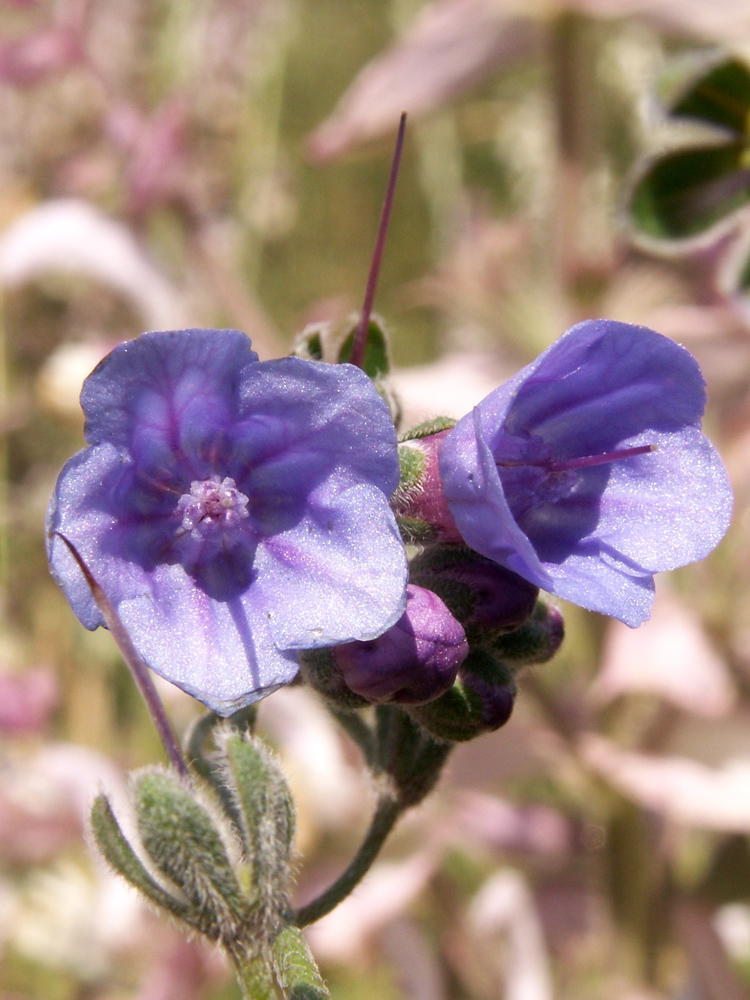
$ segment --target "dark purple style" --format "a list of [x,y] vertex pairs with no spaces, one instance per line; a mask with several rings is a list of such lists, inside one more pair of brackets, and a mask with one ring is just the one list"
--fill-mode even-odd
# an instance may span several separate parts
[[288,358],[260,363],[246,335],[234,330],[195,330],[149,333],[115,348],[86,380],[82,393],[87,447],[72,458],[61,473],[48,515],[48,550],[52,571],[81,622],[91,630],[104,623],[85,580],[58,531],[72,542],[117,611],[147,665],[221,714],[228,714],[288,683],[297,674],[297,650],[374,638],[398,621],[404,610],[407,569],[404,549],[388,501],[399,477],[395,432],[387,407],[363,372],[350,365],[330,365]]
[[707,396],[699,366],[687,350],[649,329],[601,319],[576,325],[510,381],[491,393],[446,436],[439,453],[440,476],[453,522],[468,546],[551,593],[634,626],[648,618],[653,597],[653,575],[703,558],[718,544],[729,524],[733,496],[721,458],[699,428]]

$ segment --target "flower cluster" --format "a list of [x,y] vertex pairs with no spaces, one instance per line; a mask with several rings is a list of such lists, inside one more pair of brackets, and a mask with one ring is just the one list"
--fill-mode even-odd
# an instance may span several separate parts
[[[82,395],[88,446],[64,466],[49,512],[48,540],[51,568],[82,623],[92,629],[104,622],[68,540],[116,610],[148,666],[226,715],[295,678],[301,651],[329,650],[323,657],[301,657],[333,674],[321,688],[347,690],[346,701],[404,702],[420,723],[441,738],[463,738],[504,722],[513,703],[513,664],[547,660],[563,639],[560,612],[537,599],[539,588],[634,626],[647,619],[653,596],[653,574],[700,559],[713,549],[728,527],[733,498],[720,457],[700,429],[706,394],[699,366],[687,351],[651,330],[610,321],[581,322],[455,425],[415,428],[398,449],[389,409],[364,372],[351,366],[290,358],[261,363],[238,331],[192,330],[146,334],[115,349],[86,380]],[[405,536],[421,543],[409,571],[396,517]],[[450,727],[442,727],[439,705],[449,705]]]

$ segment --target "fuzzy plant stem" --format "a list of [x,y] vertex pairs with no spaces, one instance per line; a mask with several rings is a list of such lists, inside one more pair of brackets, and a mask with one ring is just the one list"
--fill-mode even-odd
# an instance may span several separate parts
[[367,283],[360,321],[355,335],[349,362],[362,368],[364,360],[372,308],[376,291],[394,197],[403,146],[406,123],[406,111],[401,116],[390,173]]
[[330,994],[313,958],[302,933],[296,926],[286,926],[272,942],[272,954],[277,980],[288,1000],[330,1000]]
[[268,963],[261,958],[257,957],[238,956],[233,954],[232,956],[238,980],[244,1000],[278,1000],[280,994],[276,986],[275,977],[269,967]]
[[357,853],[347,868],[335,882],[318,897],[295,912],[293,922],[300,927],[313,923],[334,909],[355,887],[368,871],[404,808],[400,801],[389,796],[382,796],[379,801],[369,829]]

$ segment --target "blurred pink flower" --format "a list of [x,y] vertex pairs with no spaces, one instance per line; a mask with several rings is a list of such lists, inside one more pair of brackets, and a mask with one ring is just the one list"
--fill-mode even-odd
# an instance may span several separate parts
[[58,702],[58,687],[54,675],[45,669],[39,668],[15,675],[0,675],[0,733],[14,734],[38,731],[46,725]]
[[575,832],[572,823],[561,813],[547,806],[515,803],[475,791],[460,792],[454,818],[459,833],[500,851],[548,854],[567,854],[574,848]]
[[120,798],[124,798],[124,785],[120,774],[111,762],[96,752],[72,744],[60,743],[44,746],[39,752],[27,757],[5,757],[0,768],[0,856],[22,862],[40,862],[52,858],[58,850],[72,839],[79,839],[87,821],[91,799],[100,786],[104,785]]
[[38,31],[10,41],[0,41],[0,82],[17,86],[33,86],[49,76],[65,71],[82,62],[84,55],[80,32],[74,27],[60,25]]
[[552,21],[557,12],[572,11],[603,20],[637,16],[666,32],[699,37],[703,41],[739,41],[750,33],[750,9],[744,0],[716,0],[708,5],[704,0],[563,0],[525,12],[522,6],[500,0],[433,0],[421,6],[418,13],[396,41],[366,64],[340,99],[332,114],[308,136],[308,154],[317,161],[331,160],[393,128],[404,108],[415,118],[446,105],[490,74],[500,72],[506,65],[540,51],[545,43],[545,21]]
[[415,116],[443,105],[503,63],[526,55],[541,43],[541,35],[537,26],[529,19],[510,17],[501,4],[480,0],[438,0],[425,5],[400,39],[364,67],[330,116],[308,138],[308,152],[313,159],[323,161],[335,158],[350,148],[393,128],[403,109]]
[[172,199],[180,194],[185,162],[185,132],[187,125],[188,102],[180,95],[165,100],[142,124],[135,137],[126,171],[126,179],[129,189],[130,210],[136,216],[140,216],[156,202]]

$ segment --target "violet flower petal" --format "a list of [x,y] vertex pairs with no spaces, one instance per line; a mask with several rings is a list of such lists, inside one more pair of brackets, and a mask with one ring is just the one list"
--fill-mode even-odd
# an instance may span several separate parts
[[[395,523],[392,528],[385,509],[383,492],[361,483],[329,496],[330,490],[318,489],[310,498],[308,515],[290,530],[280,533],[259,547],[257,562],[259,579],[272,581],[273,595],[268,597],[269,624],[277,644],[283,649],[311,649],[347,642],[355,632],[361,640],[374,639],[383,632],[381,623],[403,599],[402,544]],[[365,555],[361,550],[363,538],[378,539]],[[380,615],[372,614],[375,608],[380,608]],[[385,536],[392,529],[391,538]]]
[[[653,595],[653,573],[700,559],[713,549],[727,529],[733,500],[727,476],[717,452],[699,430],[706,395],[700,369],[688,351],[651,330],[612,321],[588,321],[574,327],[512,379],[489,395],[448,434],[440,453],[440,471],[451,514],[468,545],[543,588],[573,602],[636,625],[647,618]],[[645,445],[656,446],[656,451],[585,468],[558,470],[549,465]]]

